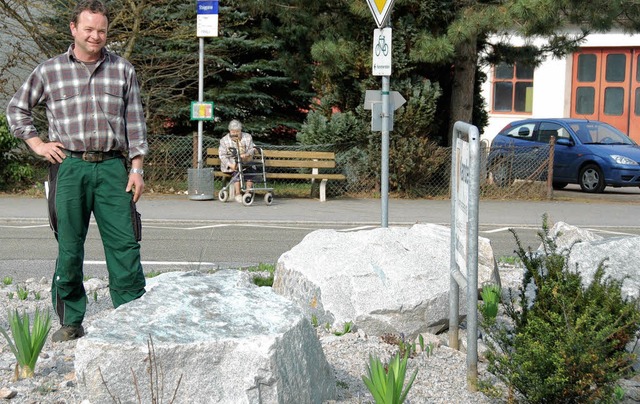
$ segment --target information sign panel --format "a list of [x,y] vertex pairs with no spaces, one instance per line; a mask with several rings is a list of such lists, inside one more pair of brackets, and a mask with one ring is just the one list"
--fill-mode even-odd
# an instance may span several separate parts
[[457,139],[456,146],[456,174],[457,179],[456,186],[456,199],[455,228],[456,234],[455,259],[462,273],[466,275],[467,267],[467,259],[468,241],[469,223],[468,216],[470,179],[469,158],[469,143],[461,139]]
[[193,101],[191,104],[191,120],[214,120],[214,102],[199,102]]
[[197,0],[197,37],[218,37],[218,0]]
[[386,28],[374,30],[373,47],[373,52],[372,75],[377,76],[391,76],[392,70],[392,28],[386,26]]

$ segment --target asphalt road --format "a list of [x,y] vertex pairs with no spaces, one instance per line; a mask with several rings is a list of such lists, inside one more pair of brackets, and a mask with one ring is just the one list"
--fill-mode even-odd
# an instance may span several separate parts
[[[299,243],[306,234],[321,227],[349,231],[378,227],[380,222],[380,202],[375,200],[335,200],[324,203],[309,199],[275,200],[272,206],[257,205],[248,207],[233,203],[223,204],[217,201],[191,201],[183,197],[148,197],[138,204],[143,216],[142,256],[145,273],[181,269],[207,269],[244,266],[276,262],[280,255]],[[537,248],[539,241],[537,236],[544,213],[553,221],[562,221],[594,231],[606,237],[640,234],[640,222],[637,218],[640,189],[611,189],[600,195],[587,195],[569,187],[554,194],[554,200],[538,202],[506,201],[480,201],[479,236],[490,238],[496,258],[514,255],[515,241],[509,229],[514,229],[525,247]],[[18,281],[51,277],[57,253],[57,245],[49,228],[43,200],[0,196],[0,278],[10,276]],[[450,220],[450,201],[396,200],[389,201],[389,226],[404,226],[424,222],[448,225]],[[88,277],[106,275],[103,252],[97,227],[92,223],[87,239],[85,255],[85,272]]]

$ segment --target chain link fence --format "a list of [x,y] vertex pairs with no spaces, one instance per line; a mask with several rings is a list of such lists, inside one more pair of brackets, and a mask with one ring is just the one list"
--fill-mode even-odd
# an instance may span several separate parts
[[[551,185],[547,180],[550,166],[551,146],[544,147],[495,150],[490,154],[488,148],[481,151],[481,198],[496,199],[545,199],[551,197]],[[198,168],[197,149],[197,137],[161,136],[149,136],[149,154],[145,159],[145,179],[147,192],[186,194],[188,189],[188,168]],[[330,171],[346,175],[346,181],[327,181],[327,198],[350,197],[375,198],[380,196],[380,156],[368,156],[351,148],[341,148],[330,145],[311,146],[305,145],[291,146],[256,144],[264,149],[281,150],[331,151],[336,153],[336,168]],[[450,198],[451,147],[437,147],[430,151],[429,164],[425,166],[408,166],[404,159],[402,165],[394,164],[393,154],[390,158],[390,193],[392,197]],[[309,197],[311,190],[311,182],[307,180],[284,179],[270,181],[269,186],[274,188],[274,194],[280,197]],[[400,189],[398,178],[406,175],[415,178],[419,175],[422,185],[420,190]],[[206,168],[206,148],[219,146],[219,139],[203,136],[202,168]],[[222,185],[216,181],[215,186],[216,193]]]

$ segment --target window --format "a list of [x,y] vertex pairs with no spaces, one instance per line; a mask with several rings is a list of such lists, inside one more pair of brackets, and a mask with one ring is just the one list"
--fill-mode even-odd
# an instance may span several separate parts
[[505,133],[507,136],[521,139],[526,140],[533,140],[533,135],[535,124],[533,123],[529,123],[518,126],[512,127]]
[[559,136],[559,132],[565,129],[561,125],[554,123],[542,122],[539,128],[537,137],[536,141],[544,143],[549,143],[552,136],[557,139]]
[[576,98],[575,109],[577,114],[586,115],[590,115],[594,114],[595,96],[595,87],[577,87],[576,92]]
[[534,68],[529,65],[500,63],[494,67],[493,109],[494,112],[521,113],[532,113],[533,89],[533,78]]

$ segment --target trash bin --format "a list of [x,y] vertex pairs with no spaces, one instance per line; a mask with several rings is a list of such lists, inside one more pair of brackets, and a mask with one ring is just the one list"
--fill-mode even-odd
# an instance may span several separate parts
[[210,200],[214,199],[214,175],[213,168],[192,168],[188,170],[188,198],[192,200]]

